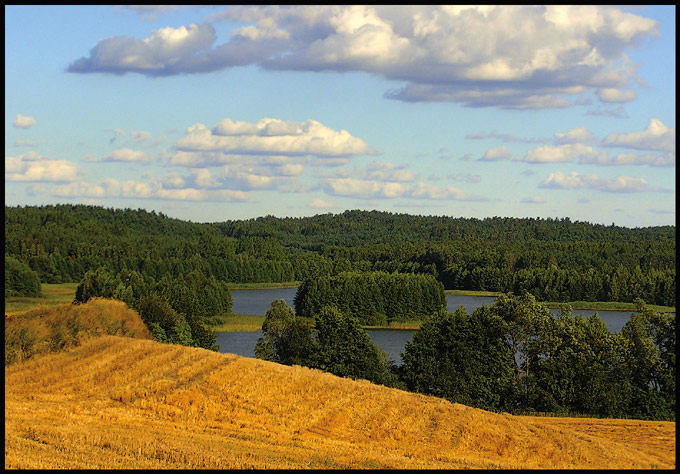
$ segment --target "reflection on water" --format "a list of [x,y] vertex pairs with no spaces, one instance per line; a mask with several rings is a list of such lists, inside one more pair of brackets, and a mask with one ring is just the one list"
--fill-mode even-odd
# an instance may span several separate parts
[[[282,288],[280,289],[230,290],[234,301],[233,312],[237,314],[247,314],[264,316],[273,301],[281,298],[293,309],[293,301],[297,288]],[[405,344],[412,339],[414,331],[408,330],[373,329],[367,331],[374,343],[388,354],[388,358],[394,361],[397,365],[401,364],[400,353],[404,351]],[[216,337],[220,352],[231,353],[246,357],[255,357],[254,348],[257,341],[262,335],[262,331],[245,332],[216,333]],[[495,297],[481,296],[463,296],[446,294],[447,311],[454,312],[461,304],[470,315],[477,308],[484,304],[490,306],[495,301]],[[630,317],[632,313],[627,311],[597,311],[599,316],[611,332],[617,332],[621,330]],[[596,312],[591,310],[575,310],[571,313],[575,315],[581,314],[585,318]],[[551,313],[557,317],[560,313],[560,309],[550,309]]]

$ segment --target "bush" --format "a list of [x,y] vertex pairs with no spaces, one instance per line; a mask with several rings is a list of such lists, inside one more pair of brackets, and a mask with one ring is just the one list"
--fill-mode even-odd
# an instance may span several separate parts
[[5,297],[13,296],[36,297],[41,296],[41,282],[38,273],[34,271],[26,264],[15,258],[5,255]]

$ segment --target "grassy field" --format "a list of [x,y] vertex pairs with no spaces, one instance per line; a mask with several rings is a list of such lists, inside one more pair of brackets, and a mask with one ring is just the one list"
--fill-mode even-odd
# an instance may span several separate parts
[[44,305],[49,307],[66,303],[70,303],[74,300],[77,287],[80,283],[47,284],[41,284],[42,297],[11,297],[5,298],[5,314],[25,311],[40,305]]
[[36,469],[421,469],[675,469],[675,422],[515,416],[496,414],[425,396],[344,378],[298,366],[293,367],[201,349],[157,343],[137,333],[134,337],[102,335],[81,339],[78,345],[56,352],[43,353],[5,367],[5,468]]

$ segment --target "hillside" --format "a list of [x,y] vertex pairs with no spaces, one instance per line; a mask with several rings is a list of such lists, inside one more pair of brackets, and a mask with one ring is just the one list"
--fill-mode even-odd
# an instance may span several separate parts
[[56,284],[82,281],[86,273],[104,267],[115,273],[136,272],[135,279],[178,279],[195,270],[226,283],[276,283],[296,281],[347,271],[376,271],[432,274],[445,288],[520,294],[527,290],[541,301],[605,301],[632,302],[639,297],[648,304],[675,306],[675,226],[626,228],[559,219],[509,218],[497,217],[482,219],[439,216],[417,216],[374,211],[351,211],[300,218],[281,218],[267,216],[255,219],[207,223],[186,222],[140,209],[111,209],[81,205],[5,207],[5,253],[15,270],[6,274],[6,295],[26,295],[27,280]]
[[438,399],[338,377],[307,368],[292,367],[195,348],[163,344],[144,339],[105,335],[83,340],[79,346],[55,353],[43,354],[5,368],[5,468],[108,468],[112,469],[179,468],[374,468],[395,469],[418,468],[640,468],[675,468],[675,423],[665,422],[526,417],[495,414]]

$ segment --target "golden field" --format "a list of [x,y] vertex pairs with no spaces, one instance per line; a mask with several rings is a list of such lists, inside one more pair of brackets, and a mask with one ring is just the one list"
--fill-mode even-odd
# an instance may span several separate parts
[[413,469],[422,468],[525,469],[529,468],[642,469],[675,469],[675,422],[515,416],[488,412],[434,398],[344,378],[299,366],[293,367],[201,349],[156,343],[139,332],[133,338],[106,334],[83,337],[77,345],[54,352],[45,352],[5,367],[5,468],[69,469],[78,468],[132,469],[189,468],[195,469],[250,468]]

